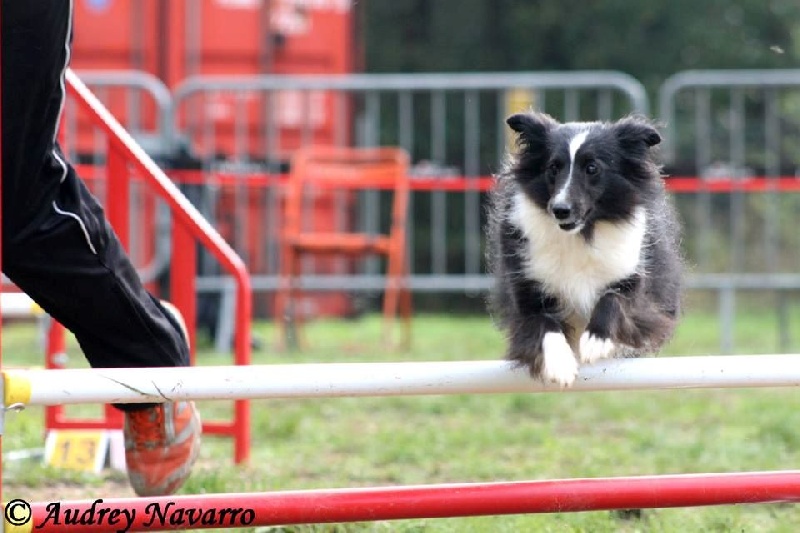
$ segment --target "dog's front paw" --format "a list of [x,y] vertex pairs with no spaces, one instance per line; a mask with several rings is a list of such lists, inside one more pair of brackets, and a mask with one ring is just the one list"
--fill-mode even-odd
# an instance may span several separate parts
[[579,357],[581,363],[591,364],[601,359],[608,358],[613,355],[617,348],[616,344],[610,338],[603,338],[585,330],[580,339],[579,346]]
[[572,385],[578,373],[578,364],[572,349],[567,341],[566,337],[561,333],[550,332],[545,334],[542,343],[543,359],[541,371],[541,376],[543,380],[557,384],[562,387],[568,387]]

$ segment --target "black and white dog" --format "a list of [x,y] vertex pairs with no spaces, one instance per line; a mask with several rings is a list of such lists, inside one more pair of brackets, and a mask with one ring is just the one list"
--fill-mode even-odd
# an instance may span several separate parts
[[564,386],[573,384],[580,364],[610,357],[630,357],[655,352],[672,336],[680,312],[683,263],[679,249],[679,227],[675,212],[665,192],[661,171],[652,148],[662,140],[656,128],[643,117],[628,117],[613,123],[559,123],[545,114],[529,113],[512,115],[506,122],[517,134],[518,153],[510,155],[503,171],[497,177],[490,207],[488,260],[496,279],[489,305],[493,315],[508,337],[507,358],[528,368],[532,376]]

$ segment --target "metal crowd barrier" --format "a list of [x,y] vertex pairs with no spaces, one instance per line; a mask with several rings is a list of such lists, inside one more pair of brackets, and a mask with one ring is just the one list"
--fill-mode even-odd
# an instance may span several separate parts
[[[417,292],[480,293],[489,286],[483,262],[483,204],[489,176],[498,169],[509,139],[503,120],[508,113],[528,107],[542,109],[564,120],[609,119],[632,112],[649,113],[650,107],[643,86],[624,73],[604,72],[571,72],[316,76],[190,77],[171,95],[158,79],[138,72],[81,72],[100,97],[117,98],[112,91],[123,88],[131,93],[121,107],[125,126],[155,155],[174,153],[180,146],[197,159],[169,172],[205,216],[219,228],[252,269],[254,287],[266,300],[277,285],[279,255],[275,235],[281,219],[279,186],[292,148],[312,142],[363,145],[397,145],[408,149],[415,164],[409,235],[412,268],[411,287]],[[737,294],[741,291],[774,291],[777,299],[780,349],[790,344],[789,294],[800,287],[792,273],[796,268],[800,237],[791,230],[799,221],[793,147],[800,144],[792,125],[791,104],[800,83],[800,70],[761,71],[687,71],[667,79],[659,93],[659,117],[665,128],[663,151],[682,218],[692,230],[684,241],[693,271],[688,286],[717,294],[721,323],[721,352],[733,351]],[[343,261],[323,267],[307,262],[304,285],[332,293],[377,294],[382,284],[382,265],[373,260],[357,271]],[[148,229],[130,234],[132,252],[145,279],[155,279],[170,261],[164,219],[151,228],[137,222],[146,215],[133,209],[131,227]],[[220,349],[226,344],[232,323],[224,318],[232,302],[230,284],[211,259],[202,256],[197,290],[218,300]],[[385,225],[386,211],[378,192],[367,195],[354,223],[367,232]],[[64,121],[67,128],[77,125],[68,105]],[[88,164],[104,159],[101,142]],[[132,203],[144,201],[134,188]],[[331,216],[331,224],[344,224],[340,216]],[[259,312],[269,312],[269,304],[259,304]],[[155,250],[146,249],[157,235]]]
[[[769,69],[763,70],[684,71],[673,75],[664,82],[659,91],[660,118],[669,131],[664,148],[665,159],[675,175],[699,176],[702,185],[694,195],[680,197],[679,207],[686,226],[693,229],[685,238],[686,249],[699,277],[695,287],[718,290],[723,352],[732,352],[737,292],[743,290],[774,290],[778,316],[780,349],[788,350],[791,340],[789,296],[800,287],[800,279],[790,275],[798,269],[800,238],[795,229],[800,222],[800,195],[786,193],[797,180],[800,139],[800,114],[795,110],[800,94],[800,70]],[[722,196],[713,193],[713,188],[720,179],[743,185]],[[760,177],[767,184],[762,191],[747,190],[745,181]]]
[[[499,167],[510,138],[504,120],[509,113],[535,107],[570,120],[608,119],[631,112],[648,113],[649,105],[643,86],[631,77],[614,71],[574,72],[446,74],[365,74],[336,76],[194,77],[175,89],[172,117],[175,137],[188,141],[201,160],[201,170],[188,179],[205,186],[209,194],[221,194],[226,176],[236,183],[228,182],[236,230],[229,237],[237,249],[250,259],[255,287],[267,291],[277,286],[278,252],[274,236],[280,224],[280,198],[274,186],[293,148],[313,142],[367,146],[390,145],[404,147],[412,156],[415,178],[437,182],[429,190],[413,192],[408,234],[413,287],[432,284],[442,290],[470,290],[463,280],[483,274],[483,180]],[[369,279],[382,271],[378,261],[369,261],[356,275],[342,262],[322,273],[313,262],[306,263],[306,282],[341,290],[340,278],[348,278],[347,289],[361,292],[374,290]],[[367,193],[356,221],[361,231],[376,232],[386,221],[387,212],[378,193]],[[221,290],[226,281],[213,275],[199,280],[199,289]],[[248,203],[263,204],[262,217],[247,217]],[[448,192],[447,186],[460,178],[459,187]],[[451,243],[460,242],[457,251]],[[335,276],[327,282],[325,274]]]

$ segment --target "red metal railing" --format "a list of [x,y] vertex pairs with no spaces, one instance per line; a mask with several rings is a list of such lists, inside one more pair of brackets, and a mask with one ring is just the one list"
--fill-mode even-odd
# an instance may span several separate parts
[[[195,278],[197,261],[196,246],[197,242],[209,249],[236,281],[236,324],[234,340],[234,363],[238,365],[250,364],[251,288],[249,275],[243,262],[216,230],[207,222],[164,173],[138,145],[72,71],[66,73],[67,89],[92,123],[104,133],[108,143],[105,173],[107,177],[107,216],[123,244],[127,247],[129,239],[130,176],[134,171],[168,206],[172,215],[172,249],[170,271],[171,301],[180,309],[189,326],[192,355],[195,349],[196,295]],[[234,439],[234,461],[239,464],[249,458],[249,434],[250,418],[248,401],[238,400],[234,404],[233,422],[212,421],[203,423],[204,432],[211,434],[231,435]],[[62,421],[60,407],[53,407],[47,414],[47,427],[121,428],[121,414],[108,406],[105,420],[80,420]],[[57,326],[51,329],[48,339],[48,358],[64,350],[63,328]],[[48,366],[58,366],[57,362],[48,359]]]

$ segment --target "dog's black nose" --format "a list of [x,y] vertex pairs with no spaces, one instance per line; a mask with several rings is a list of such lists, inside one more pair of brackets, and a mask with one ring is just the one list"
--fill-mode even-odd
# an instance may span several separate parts
[[572,209],[570,205],[566,203],[557,203],[552,205],[551,210],[554,217],[558,220],[566,220],[570,218],[572,214]]

